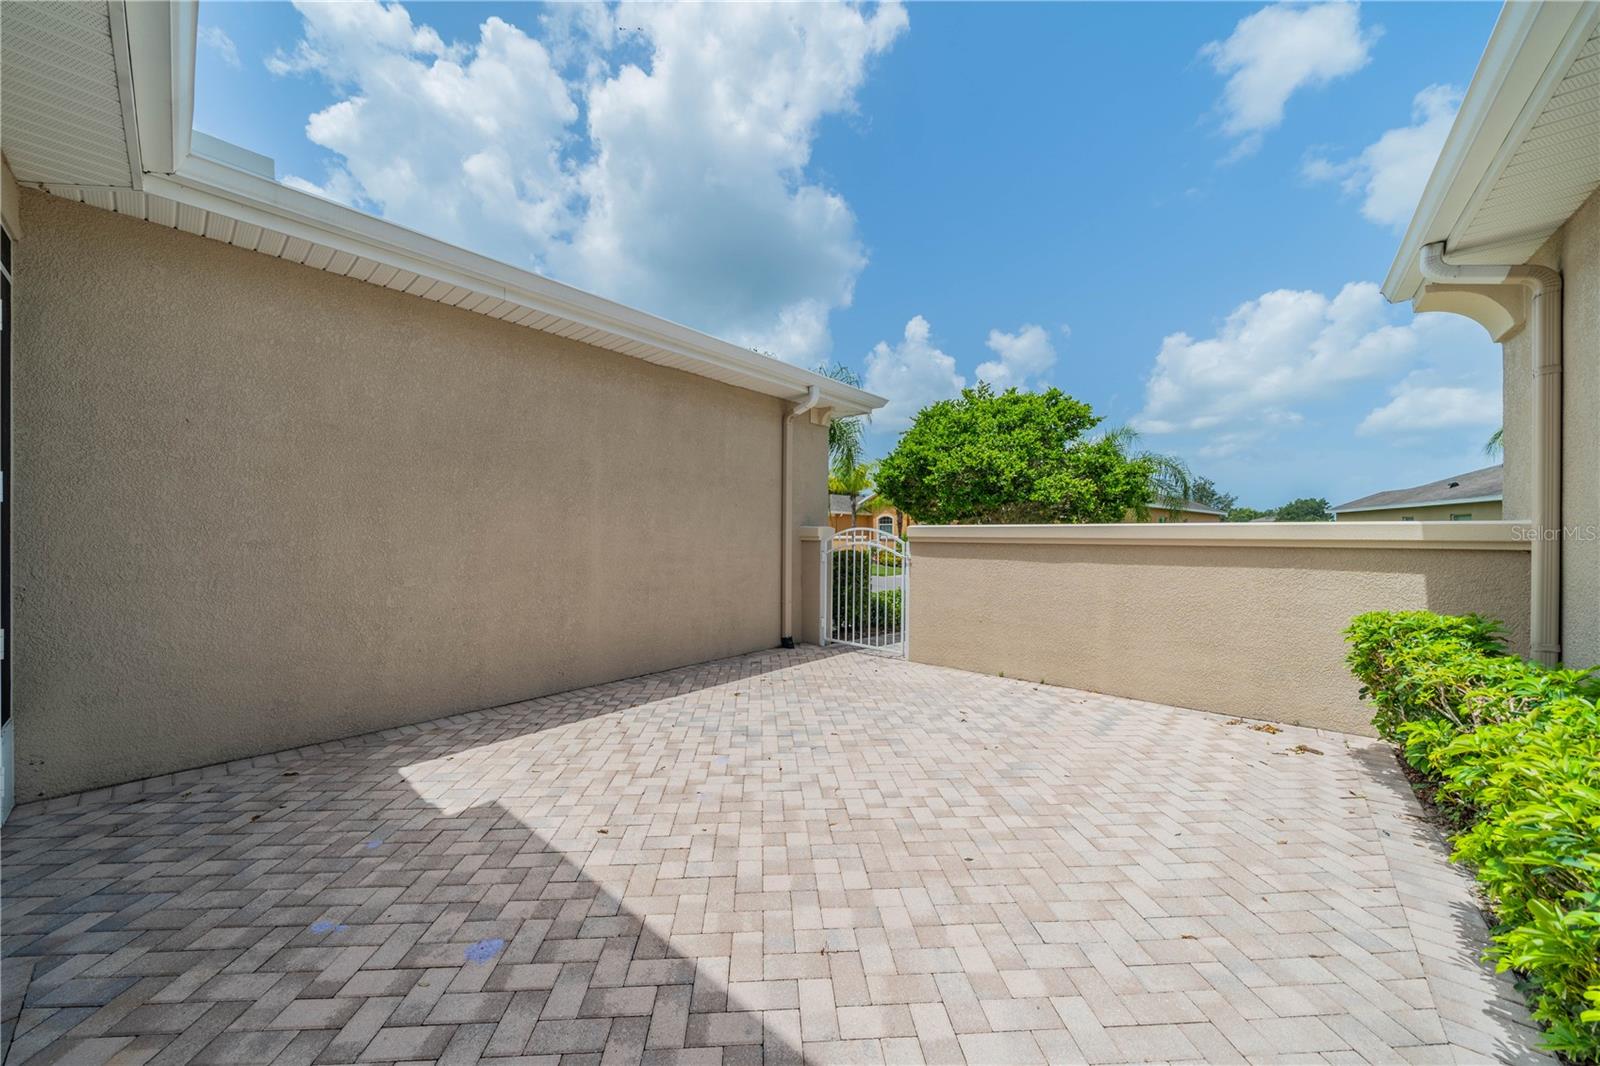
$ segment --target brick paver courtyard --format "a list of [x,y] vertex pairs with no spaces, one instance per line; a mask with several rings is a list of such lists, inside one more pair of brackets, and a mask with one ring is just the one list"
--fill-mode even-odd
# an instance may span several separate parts
[[1225,717],[814,647],[746,656],[18,810],[3,830],[3,944],[8,1063],[636,1062],[1462,1062],[1538,1060],[1519,997],[1478,965],[1484,922],[1383,745],[1289,726],[1271,733]]

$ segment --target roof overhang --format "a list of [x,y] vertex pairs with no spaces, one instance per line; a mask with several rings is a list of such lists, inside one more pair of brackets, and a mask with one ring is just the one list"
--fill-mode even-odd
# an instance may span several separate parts
[[1337,506],[1329,509],[1335,514],[1393,510],[1406,508],[1472,504],[1496,502],[1503,502],[1503,493],[1490,496],[1482,496],[1466,498],[1405,500],[1367,506]]
[[1566,3],[1506,2],[1382,288],[1391,301],[1417,300],[1424,288],[1417,261],[1423,246],[1443,242],[1452,262],[1523,264],[1600,185],[1600,24],[1600,0]]
[[[802,401],[814,385],[821,390],[820,405],[838,417],[866,414],[887,402],[882,397],[667,320],[489,258],[273,181],[270,160],[192,131],[198,0],[126,3],[114,0],[102,5],[12,5],[8,8],[5,63],[8,97],[17,85],[40,106],[31,142],[16,134],[28,165],[14,168],[18,181],[67,198],[188,232],[783,399]],[[99,125],[83,143],[99,152],[90,169],[76,155],[30,151],[55,141],[84,100],[56,101],[62,87],[47,58],[32,64],[11,49],[58,45],[96,76],[75,79],[70,91],[100,104]],[[53,7],[79,11],[79,24],[63,28],[45,16]],[[112,130],[112,107],[122,114]]]

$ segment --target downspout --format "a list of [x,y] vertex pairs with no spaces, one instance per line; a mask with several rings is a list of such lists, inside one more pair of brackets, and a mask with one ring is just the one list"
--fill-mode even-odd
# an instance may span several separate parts
[[1425,280],[1461,286],[1518,284],[1527,290],[1530,297],[1528,325],[1533,353],[1534,390],[1532,399],[1534,536],[1531,561],[1530,650],[1536,662],[1556,664],[1561,656],[1562,476],[1562,276],[1557,270],[1537,265],[1459,265],[1446,262],[1443,242],[1426,245],[1419,255],[1419,271]]
[[795,531],[793,527],[792,448],[793,422],[795,418],[808,412],[820,402],[821,392],[819,385],[810,385],[805,399],[794,404],[786,413],[783,419],[781,489],[781,565],[782,569],[781,598],[781,646],[787,649],[795,647],[793,632],[794,583],[793,566]]

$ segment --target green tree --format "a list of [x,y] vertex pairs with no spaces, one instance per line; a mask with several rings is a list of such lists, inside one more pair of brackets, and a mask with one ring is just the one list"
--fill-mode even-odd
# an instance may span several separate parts
[[1259,518],[1273,517],[1275,512],[1268,510],[1259,510],[1254,508],[1234,506],[1228,509],[1225,521],[1230,522],[1249,522]]
[[872,489],[873,479],[872,467],[868,464],[856,463],[846,467],[837,457],[828,480],[828,488],[830,493],[849,497],[851,506],[852,526],[859,510],[859,499]]
[[1287,522],[1332,521],[1333,517],[1328,501],[1323,498],[1301,498],[1292,501],[1277,509],[1275,516],[1277,521]]
[[1191,487],[1191,499],[1196,503],[1224,512],[1229,512],[1235,509],[1237,499],[1235,495],[1222,493],[1209,478],[1200,477],[1195,479]]
[[1496,429],[1487,440],[1483,448],[1484,455],[1494,458],[1500,458],[1503,453],[1503,439],[1504,427]]
[[[865,419],[853,417],[833,419],[829,425],[829,440],[830,466],[835,472],[851,470],[861,463],[861,454]],[[859,388],[861,384],[859,376],[855,371],[841,363],[817,366],[816,372],[850,386]]]
[[[1114,442],[1125,458],[1150,463],[1152,470],[1150,503],[1175,515],[1194,498],[1194,477],[1184,462],[1175,456],[1147,451],[1139,446],[1140,435],[1131,426],[1120,426],[1105,432],[1104,438]],[[1150,518],[1147,506],[1130,508],[1137,519],[1144,521]]]
[[954,398],[925,407],[876,472],[878,491],[916,521],[932,523],[984,523],[1117,522],[1130,513],[1149,513],[1157,464],[1148,458],[1125,454],[1126,441],[1108,436],[1085,440],[1085,434],[1100,422],[1089,406],[1054,388],[1036,394],[1009,389],[998,395],[984,382]]

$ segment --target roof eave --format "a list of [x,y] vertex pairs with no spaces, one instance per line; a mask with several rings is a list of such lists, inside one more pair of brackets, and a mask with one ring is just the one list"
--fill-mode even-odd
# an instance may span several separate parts
[[[1434,498],[1396,501],[1378,504],[1358,506],[1340,505],[1329,508],[1334,513],[1356,513],[1417,507],[1475,504],[1480,503],[1503,502],[1503,493],[1494,495],[1460,498]],[[1351,503],[1359,504],[1359,500]]]
[[1496,253],[1520,263],[1541,241],[1536,239],[1476,249],[1466,248],[1451,240],[1470,219],[1470,212],[1494,184],[1538,110],[1528,106],[1542,97],[1564,66],[1555,60],[1583,43],[1572,31],[1577,24],[1592,20],[1600,3],[1541,3],[1513,0],[1505,4],[1381,289],[1391,302],[1416,300],[1424,284],[1417,264],[1422,247],[1443,241],[1449,251],[1461,255]]
[[885,398],[687,327],[532,273],[299,190],[203,153],[212,139],[191,139],[198,0],[126,4],[113,0],[112,19],[125,19],[126,30],[115,56],[134,97],[125,132],[142,173],[135,173],[135,187],[186,205],[220,213],[489,295],[674,354],[690,367],[732,374],[756,383],[765,394],[799,401],[815,386],[821,390],[820,405],[837,417],[862,416],[886,404]]

